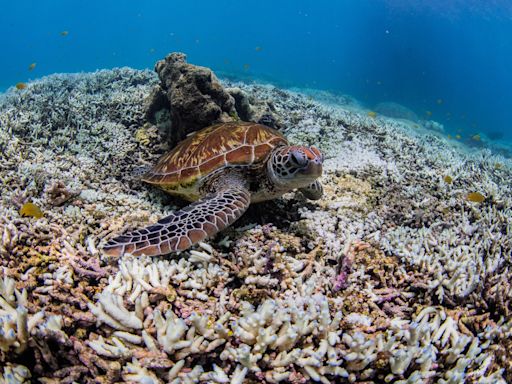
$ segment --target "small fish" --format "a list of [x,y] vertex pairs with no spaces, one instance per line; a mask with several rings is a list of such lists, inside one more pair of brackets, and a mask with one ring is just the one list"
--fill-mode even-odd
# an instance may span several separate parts
[[22,82],[18,82],[15,86],[18,90],[22,90],[26,88],[27,87],[26,83]]
[[447,184],[451,184],[453,182],[453,178],[451,176],[447,175],[446,176],[445,175],[443,179]]
[[450,134],[448,134],[447,137],[448,139],[452,139],[452,135]]
[[255,49],[255,51],[260,52],[261,52],[263,48],[259,46],[256,46]]
[[60,35],[64,37],[68,35],[70,33],[67,31],[62,31],[61,33],[60,31]]
[[459,134],[458,134],[454,137],[458,140],[462,139],[461,138],[461,135]]
[[376,118],[377,117],[377,113],[374,111],[369,111],[367,114],[368,116],[372,118]]
[[497,162],[494,164],[494,168],[498,170],[501,169],[502,169],[503,165],[502,163]]
[[23,205],[19,210],[19,214],[22,216],[36,218],[36,219],[41,218],[44,216],[42,211],[41,210],[36,204],[29,202],[24,204]]
[[474,141],[481,141],[481,138],[480,134],[476,134],[472,136],[471,135],[471,139]]
[[36,63],[34,62],[30,64],[28,68],[29,71],[31,71],[35,69],[36,67]]
[[250,64],[244,64],[243,66],[244,70],[247,70],[245,71],[249,70],[250,66]]
[[442,103],[443,105],[443,99],[439,98],[441,99],[438,99],[436,100],[437,104],[441,105]]
[[428,110],[427,109],[426,114],[428,117],[432,116],[432,112]]
[[478,203],[482,203],[485,199],[485,196],[478,192],[471,192],[466,196],[466,200],[472,202]]
[[151,54],[155,52],[155,49],[154,48],[150,48],[149,50],[149,54],[150,52]]

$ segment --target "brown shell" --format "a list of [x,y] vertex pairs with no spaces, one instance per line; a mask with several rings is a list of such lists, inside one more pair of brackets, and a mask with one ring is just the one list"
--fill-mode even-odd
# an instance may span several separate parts
[[273,148],[283,145],[288,145],[286,138],[276,130],[260,124],[243,122],[233,122],[214,125],[197,132],[178,144],[173,150],[163,156],[153,168],[143,177],[144,181],[161,187],[171,193],[184,195],[197,193],[197,181],[210,173],[227,166],[238,165],[245,165],[249,166],[266,160]]

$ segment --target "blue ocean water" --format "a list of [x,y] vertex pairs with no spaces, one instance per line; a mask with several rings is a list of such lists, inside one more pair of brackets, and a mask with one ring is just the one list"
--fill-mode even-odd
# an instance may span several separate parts
[[381,101],[393,101],[413,109],[419,116],[441,122],[449,133],[470,137],[477,133],[485,133],[493,138],[512,141],[512,0],[430,0],[355,0],[335,1],[265,0],[245,2],[231,0],[203,1],[100,1],[56,0],[43,2],[30,0],[22,2],[3,1],[0,16],[1,53],[0,70],[0,91],[15,84],[56,72],[75,72],[122,66],[153,68],[155,61],[174,51],[186,52],[191,63],[212,67],[214,71],[286,86],[318,88],[351,95],[370,107]]

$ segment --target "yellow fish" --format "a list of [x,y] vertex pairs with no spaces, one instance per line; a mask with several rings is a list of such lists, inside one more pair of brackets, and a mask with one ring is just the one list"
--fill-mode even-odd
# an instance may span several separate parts
[[485,196],[478,192],[470,192],[466,197],[467,200],[472,202],[481,203],[485,200]]
[[367,114],[369,117],[376,118],[377,114],[377,113],[373,111],[369,111]]
[[432,117],[432,112],[428,110],[426,111],[426,115],[430,117],[431,115]]
[[24,204],[23,205],[20,209],[18,213],[22,216],[29,217],[37,218],[36,219],[40,218],[44,216],[42,211],[41,210],[36,204],[29,202]]
[[459,134],[458,134],[454,137],[458,140],[462,139],[461,138],[461,135]]
[[26,83],[22,82],[18,82],[15,86],[18,90],[22,90],[26,88],[27,87]]
[[244,64],[243,67],[245,71],[246,69],[246,71],[250,68],[250,64]]
[[480,134],[476,134],[472,136],[471,135],[471,139],[475,141],[481,141],[481,137]]
[[60,35],[65,37],[66,36],[70,33],[67,31],[63,31],[59,33],[61,34]]
[[28,68],[29,71],[31,71],[35,69],[36,65],[36,63],[34,62],[30,64]]
[[453,182],[453,178],[451,176],[447,175],[446,176],[445,175],[443,179],[447,184],[451,184]]
[[255,48],[255,51],[259,52],[262,51],[262,47],[258,46]]

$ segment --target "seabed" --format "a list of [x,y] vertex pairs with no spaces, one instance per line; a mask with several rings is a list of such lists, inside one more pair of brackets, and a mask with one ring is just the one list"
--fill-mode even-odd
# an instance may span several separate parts
[[137,169],[153,164],[165,149],[158,127],[144,125],[144,101],[158,80],[153,72],[125,68],[74,75],[54,75],[29,83],[24,90],[9,89],[0,102],[0,383],[40,382],[45,383],[193,383],[304,383],[308,382],[391,383],[512,383],[512,161],[487,149],[471,149],[417,123],[370,113],[352,100],[320,92],[287,91],[268,85],[227,82],[256,99],[271,100],[291,142],[318,146],[326,156],[324,181],[325,197],[313,203],[292,192],[278,200],[250,208],[244,218],[214,238],[186,252],[173,256],[106,259],[101,255],[101,245],[116,234],[157,221],[182,203],[137,180]]

